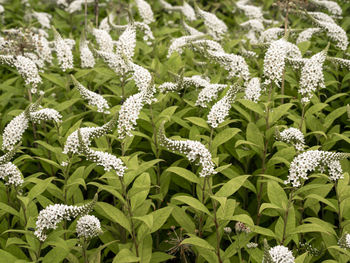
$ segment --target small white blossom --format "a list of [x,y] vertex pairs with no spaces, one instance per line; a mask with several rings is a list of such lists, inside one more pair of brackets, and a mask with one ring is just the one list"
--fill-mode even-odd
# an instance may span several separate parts
[[115,43],[116,47],[116,53],[120,55],[121,57],[124,56],[129,60],[131,60],[134,55],[134,51],[136,46],[136,30],[134,25],[128,25],[125,30],[119,38],[117,42]]
[[304,65],[301,72],[300,85],[298,92],[302,95],[302,103],[307,103],[309,101],[313,94],[312,94],[318,87],[325,88],[324,78],[323,71],[323,65],[326,58],[327,51],[324,50],[312,56],[311,58],[304,61]]
[[301,184],[301,180],[307,180],[308,172],[312,172],[318,169],[323,172],[325,171],[325,168],[328,168],[329,178],[334,181],[343,178],[343,172],[339,160],[347,158],[350,156],[348,154],[323,151],[315,150],[311,150],[302,153],[295,157],[290,165],[289,174],[285,184],[291,183],[295,187],[299,187]]
[[47,237],[47,231],[51,229],[56,229],[58,224],[63,220],[67,220],[69,221],[74,218],[80,215],[87,214],[93,207],[96,201],[95,198],[93,201],[85,205],[80,206],[76,206],[59,204],[49,205],[45,209],[41,210],[37,218],[36,223],[36,228],[34,234],[40,241],[44,242]]
[[255,32],[260,32],[264,31],[264,26],[261,20],[257,19],[253,19],[249,20],[240,24],[241,27],[250,29],[254,31]]
[[195,21],[196,19],[196,17],[194,9],[185,1],[183,1],[183,5],[181,9],[184,16],[190,21]]
[[341,7],[337,3],[333,1],[323,0],[312,0],[311,2],[317,5],[325,8],[333,15],[340,16],[342,15],[342,11]]
[[57,56],[58,61],[60,66],[63,71],[65,71],[68,69],[73,69],[73,56],[71,48],[67,43],[60,35],[55,29],[54,32],[55,38],[54,45]]
[[296,42],[298,44],[305,41],[309,41],[315,33],[321,32],[321,29],[319,28],[309,28],[303,31],[299,34],[297,39]]
[[329,60],[334,63],[340,66],[340,67],[344,67],[348,69],[350,69],[350,60],[346,59],[344,59],[336,57],[327,57],[327,60]]
[[183,50],[187,45],[195,40],[197,40],[199,36],[197,35],[192,35],[190,36],[183,36],[172,40],[171,43],[171,44],[168,50],[167,58],[171,58],[169,57],[175,52],[179,52],[177,53],[182,54]]
[[13,64],[16,68],[19,73],[23,78],[25,82],[27,85],[31,85],[34,90],[36,90],[37,85],[42,82],[42,80],[39,74],[37,66],[34,61],[26,57],[20,55],[16,57],[15,58]]
[[51,27],[50,23],[52,18],[52,15],[44,12],[33,12],[32,14],[38,21],[41,25],[41,26],[45,28],[49,28]]
[[258,246],[258,244],[253,242],[249,242],[251,243],[247,243],[246,246],[248,249],[257,248]]
[[77,221],[76,230],[78,237],[81,237],[87,240],[96,237],[102,233],[100,222],[98,218],[92,215],[87,215],[83,216]]
[[220,40],[224,37],[227,32],[228,29],[225,23],[221,20],[214,14],[204,11],[197,7],[196,10],[199,16],[203,19],[209,35],[213,37],[215,41],[216,40]]
[[263,15],[261,7],[257,7],[252,5],[247,5],[248,0],[240,0],[242,1],[238,1],[236,4],[237,7],[242,10],[249,19],[257,19],[261,20],[263,19]]
[[263,262],[266,263],[294,263],[295,261],[295,259],[292,253],[288,248],[284,246],[279,245],[272,248],[270,248],[268,252],[270,257],[271,258],[267,259],[264,258]]
[[246,99],[252,101],[256,103],[258,102],[261,95],[261,90],[260,79],[256,77],[248,81],[247,85],[245,89],[245,94],[244,99]]
[[278,87],[282,80],[283,71],[285,67],[285,60],[287,56],[294,58],[301,58],[301,53],[297,46],[289,42],[282,38],[271,43],[265,55],[264,62],[264,75],[266,79],[264,83],[267,85],[274,82]]
[[185,30],[189,35],[196,36],[194,35],[198,36],[202,36],[205,34],[201,32],[190,26],[185,22],[184,22],[182,23]]
[[117,74],[119,75],[123,75],[127,73],[129,70],[129,68],[126,62],[121,56],[111,52],[106,52],[98,50],[96,50],[96,52],[104,61],[109,67],[111,69]]
[[284,29],[280,28],[277,28],[273,27],[275,28],[270,28],[262,32],[260,36],[259,41],[261,43],[269,43],[273,41],[278,39],[278,38],[284,34]]
[[127,98],[121,107],[120,112],[119,110],[118,129],[119,139],[123,139],[128,136],[132,136],[132,135],[131,131],[134,130],[137,123],[136,121],[137,121],[139,114],[144,105],[144,97],[142,92],[139,92]]
[[35,123],[39,123],[42,121],[53,121],[57,123],[60,123],[62,118],[61,114],[57,111],[54,109],[49,108],[45,108],[34,112],[30,112],[30,119]]
[[161,125],[158,135],[160,144],[164,147],[171,151],[179,152],[179,153],[187,155],[186,156],[190,162],[195,162],[195,164],[201,166],[201,170],[199,174],[202,177],[206,177],[218,173],[214,169],[215,165],[212,160],[212,157],[209,151],[203,144],[198,141],[186,140],[174,140],[167,138],[164,132],[164,125]]
[[105,52],[113,52],[113,46],[114,48],[113,40],[108,32],[104,30],[93,28],[92,30],[92,34],[93,34],[99,47],[99,49]]
[[10,162],[0,165],[0,179],[4,180],[5,181],[5,185],[12,185],[16,187],[19,186],[21,186],[24,181],[21,174],[20,170],[17,167],[17,166]]
[[281,132],[276,136],[277,138],[278,139],[284,142],[292,144],[298,151],[303,151],[305,147],[305,139],[303,134],[299,129],[295,128],[292,127],[284,130]]
[[136,5],[139,13],[141,17],[142,18],[144,23],[149,24],[155,21],[153,14],[153,12],[150,5],[144,0],[135,0]]
[[169,82],[166,82],[162,83],[162,84],[158,86],[158,90],[159,89],[161,93],[164,93],[168,91],[177,91],[179,88],[177,83]]
[[102,113],[109,114],[109,108],[110,108],[106,100],[101,95],[91,91],[86,88],[79,82],[75,79],[73,75],[71,75],[73,82],[75,86],[79,92],[83,99],[87,100],[89,105],[92,106],[97,107],[97,111]]
[[95,62],[93,54],[90,49],[89,50],[88,44],[85,38],[82,38],[80,42],[80,51],[81,67],[84,68],[93,68],[95,64]]
[[74,0],[74,1],[70,3],[68,7],[66,9],[67,12],[71,14],[78,11],[81,11],[82,9],[83,4],[85,4],[85,1],[87,1],[87,4],[95,2],[93,1],[95,0]]
[[338,244],[341,247],[345,249],[350,249],[350,234],[347,233],[345,234],[339,239]]
[[212,128],[216,128],[220,124],[221,124],[228,115],[231,108],[231,106],[234,101],[236,97],[237,92],[240,90],[240,86],[234,85],[229,89],[224,97],[214,104],[214,105],[211,109],[207,117],[207,122]]
[[2,149],[5,150],[12,150],[15,144],[16,144],[20,141],[21,141],[23,134],[28,127],[29,120],[28,119],[24,111],[21,114],[17,116],[6,126],[4,130],[3,135]]

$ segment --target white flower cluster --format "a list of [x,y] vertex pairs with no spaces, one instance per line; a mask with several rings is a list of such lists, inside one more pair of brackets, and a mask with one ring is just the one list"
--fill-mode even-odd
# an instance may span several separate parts
[[51,63],[52,61],[52,55],[51,48],[47,39],[43,34],[40,33],[38,34],[33,35],[32,39],[34,43],[35,47],[35,51],[38,57],[42,60],[46,62]]
[[276,40],[281,36],[284,34],[284,29],[282,28],[273,27],[266,30],[261,33],[259,40],[260,43],[270,43],[275,40]]
[[73,75],[71,75],[71,77],[75,86],[79,92],[83,99],[87,100],[89,105],[95,107],[97,107],[97,112],[106,113],[104,114],[109,114],[110,112],[109,110],[110,108],[106,100],[101,95],[91,91],[84,87],[81,83],[77,81]]
[[247,4],[248,0],[241,0],[236,3],[236,5],[237,7],[244,12],[245,15],[250,19],[256,19],[263,20],[263,15],[261,7],[257,7],[252,5],[249,5]]
[[232,86],[227,92],[224,97],[214,104],[214,105],[211,109],[207,117],[207,121],[209,125],[213,128],[214,128],[218,127],[219,123],[220,125],[228,115],[231,108],[231,106],[234,101],[236,97],[236,95],[239,91],[241,87],[240,86],[236,84],[236,85]]
[[34,112],[30,112],[30,119],[35,123],[41,123],[41,121],[53,121],[57,123],[60,123],[62,118],[61,114],[57,111],[54,109],[48,108],[44,108]]
[[212,157],[209,151],[203,144],[198,141],[186,140],[172,140],[166,137],[164,130],[164,125],[162,124],[159,130],[158,139],[161,145],[169,150],[181,153],[186,155],[186,156],[190,162],[196,162],[196,165],[200,165],[202,169],[199,174],[202,177],[206,177],[218,173],[214,169],[215,165],[212,160]]
[[327,50],[324,50],[314,55],[309,59],[304,60],[304,65],[301,71],[300,86],[298,91],[302,96],[301,103],[308,103],[313,94],[312,94],[318,87],[325,88],[324,78],[323,71],[323,65],[326,58]]
[[32,86],[31,92],[36,94],[37,90],[37,85],[42,82],[42,80],[39,74],[38,69],[34,61],[26,57],[20,55],[16,57],[15,57],[13,61],[13,64],[16,68],[19,73],[23,78],[26,84]]
[[25,112],[23,112],[17,116],[13,119],[11,121],[5,128],[3,134],[2,149],[5,150],[12,150],[16,143],[17,144],[22,138],[23,134],[28,127],[29,121],[27,117]]
[[76,230],[78,237],[81,237],[87,240],[96,237],[102,233],[101,226],[100,222],[98,218],[92,215],[86,215],[84,216],[83,216],[77,221]]
[[21,186],[23,182],[24,182],[20,171],[17,167],[17,166],[10,162],[3,164],[0,165],[0,179],[4,180],[5,181],[5,185],[12,185],[16,187],[19,186]]
[[346,59],[339,58],[337,57],[327,57],[327,61],[328,60],[340,66],[340,67],[344,67],[348,69],[350,69],[350,60]]
[[85,146],[83,146],[83,152],[84,156],[86,156],[87,160],[91,161],[97,164],[98,165],[103,166],[105,172],[107,172],[113,169],[116,173],[118,176],[123,177],[125,172],[126,168],[123,163],[122,160],[111,154],[107,152],[97,151],[93,150],[89,148]]
[[350,249],[350,234],[346,233],[338,240],[338,245],[343,248],[346,249]]
[[183,1],[183,5],[181,6],[173,6],[164,0],[160,0],[160,3],[164,9],[170,12],[176,11],[180,12],[190,21],[195,21],[196,19],[196,17],[194,9],[185,1]]
[[44,242],[47,237],[47,230],[56,229],[58,224],[63,220],[69,220],[69,221],[73,218],[75,218],[80,215],[87,214],[93,207],[96,201],[95,198],[93,201],[87,204],[80,206],[76,206],[59,204],[49,205],[44,209],[40,211],[36,221],[36,228],[34,234],[40,241]]
[[207,50],[206,54],[207,53],[209,57],[221,65],[224,69],[228,71],[229,75],[228,77],[231,78],[238,77],[242,77],[244,80],[249,79],[250,75],[249,69],[248,65],[243,57],[238,55],[225,53],[225,52]]
[[66,6],[68,7],[65,10],[69,13],[71,14],[75,12],[83,10],[82,9],[82,5],[85,4],[85,1],[87,2],[87,4],[95,2],[93,1],[95,0],[76,0],[72,1],[69,5],[69,6],[67,6],[68,4],[66,3],[62,5]]
[[298,151],[303,151],[305,147],[305,139],[303,134],[299,129],[291,127],[291,128],[286,129],[279,133],[276,137],[279,140],[288,143],[292,144]]
[[249,242],[251,243],[247,243],[246,246],[249,250],[250,249],[257,248],[258,246],[258,244],[253,242]]
[[218,98],[218,93],[226,88],[228,86],[225,84],[212,84],[208,82],[200,92],[198,95],[195,105],[198,106],[200,106],[206,108],[208,103]]
[[113,52],[114,46],[113,40],[108,32],[104,30],[93,28],[92,30],[92,34],[93,34],[99,47],[99,49],[105,52],[109,52],[107,53]]
[[190,35],[195,36],[195,35],[198,36],[204,36],[204,33],[201,32],[194,28],[190,26],[185,22],[184,23],[184,20],[182,24],[186,32]]
[[[111,118],[113,119],[108,122],[100,127],[88,127],[80,128],[81,137],[83,142],[85,146],[89,147],[93,138],[96,138],[101,136],[105,134],[111,130],[114,126],[116,122],[116,118]],[[66,154],[71,153],[76,154],[81,153],[81,146],[79,140],[78,134],[78,130],[76,130],[70,134],[67,138],[66,143],[65,142],[63,153]]]
[[168,50],[167,58],[171,58],[169,57],[175,52],[179,52],[177,53],[181,54],[183,53],[183,49],[190,43],[198,39],[201,36],[196,34],[197,35],[183,36],[172,40]]
[[159,91],[162,93],[164,93],[168,91],[177,91],[179,89],[179,85],[177,83],[169,82],[166,82],[162,83],[162,84],[158,86]]
[[256,103],[258,102],[261,95],[261,90],[260,79],[256,77],[250,79],[247,84],[245,90],[245,94],[244,99],[246,99],[252,101]]
[[137,123],[136,121],[137,121],[139,114],[144,105],[144,95],[141,91],[127,98],[121,107],[120,112],[119,110],[118,129],[119,139],[123,139],[127,136],[132,136],[132,135],[131,131],[134,130]]
[[313,19],[317,26],[324,30],[329,37],[329,38],[335,42],[337,47],[344,51],[347,49],[348,45],[349,44],[347,35],[345,30],[334,22],[334,20],[327,15],[323,13],[319,12],[312,12],[314,13],[309,12],[309,14],[315,19]]
[[199,17],[203,19],[209,35],[213,37],[215,41],[216,40],[220,40],[223,39],[223,38],[227,32],[228,29],[225,23],[221,20],[214,14],[204,11],[197,7],[196,10]]
[[[251,30],[254,32],[260,32],[264,31],[264,26],[261,20],[257,19],[253,19],[249,20],[240,24],[241,27],[250,29]],[[265,32],[267,32],[266,30]]]
[[84,68],[93,68],[95,64],[95,62],[93,54],[90,49],[89,49],[87,40],[84,38],[82,38],[80,42],[80,51],[81,67]]
[[289,42],[282,38],[271,43],[265,55],[264,60],[264,75],[266,79],[264,84],[267,85],[273,82],[278,86],[282,79],[283,71],[285,67],[285,60],[287,56],[294,58],[301,58],[301,54],[297,46]]
[[117,50],[115,51],[121,56],[125,55],[124,56],[129,60],[131,60],[134,55],[134,51],[136,46],[136,31],[135,26],[131,25],[128,25],[126,29],[119,38],[117,42],[116,41],[116,46]]
[[323,0],[312,0],[311,2],[319,6],[323,7],[328,10],[331,14],[336,16],[340,16],[342,15],[342,11],[341,7],[337,3],[333,1]]
[[96,50],[96,52],[104,61],[109,67],[111,69],[118,75],[124,75],[127,71],[128,73],[128,67],[124,59],[120,56],[114,53],[110,52],[106,52],[98,50]]
[[73,56],[72,51],[70,46],[60,35],[55,29],[54,32],[55,37],[54,44],[54,45],[57,56],[58,61],[62,71],[66,71],[68,69],[73,69]]
[[268,254],[269,254],[269,258],[264,257],[263,263],[294,263],[295,261],[295,259],[292,253],[287,247],[280,245],[274,247],[269,249]]
[[32,14],[34,18],[36,18],[42,27],[46,28],[50,28],[51,27],[50,22],[51,24],[52,15],[44,12],[33,12]]
[[321,32],[321,29],[319,28],[309,28],[303,31],[299,34],[297,39],[296,42],[298,44],[305,41],[309,41],[315,33],[317,33]]
[[131,79],[135,80],[135,84],[138,88],[140,90],[138,91],[143,93],[144,95],[144,99],[146,104],[150,104],[152,102],[155,91],[152,87],[152,77],[149,71],[143,67],[131,62],[129,63],[131,71],[133,72],[132,75]]
[[141,17],[142,18],[144,23],[149,24],[155,21],[154,17],[153,12],[150,5],[144,0],[135,0],[136,5],[139,13]]
[[307,180],[308,172],[314,172],[317,168],[320,172],[324,172],[326,167],[328,168],[329,178],[334,181],[343,178],[343,173],[340,162],[341,159],[349,158],[349,155],[344,153],[338,153],[323,151],[315,150],[311,150],[302,153],[295,157],[290,165],[289,174],[285,184],[291,183],[295,187],[300,187],[302,179]]

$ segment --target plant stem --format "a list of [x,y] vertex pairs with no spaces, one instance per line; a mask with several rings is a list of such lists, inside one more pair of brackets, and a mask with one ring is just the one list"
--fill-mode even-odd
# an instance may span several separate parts
[[[221,239],[219,231],[219,226],[217,218],[217,201],[212,199],[213,210],[214,216],[213,220],[215,225],[216,233],[217,244],[216,253],[218,258],[218,262],[221,263],[223,262],[220,255],[220,241]],[[209,192],[212,196],[213,194],[210,182],[208,181]]]
[[334,185],[335,187],[336,194],[338,207],[338,227],[340,232],[339,233],[341,237],[342,231],[342,221],[343,217],[341,207],[340,195],[338,187],[339,187],[338,185],[338,181],[336,181]]
[[243,262],[242,259],[241,249],[240,244],[240,239],[239,238],[240,234],[237,234],[237,250],[239,258],[239,262]]
[[[204,214],[202,212],[199,219],[199,237],[202,237],[203,219]],[[205,200],[205,189],[207,178],[206,176],[204,179],[202,190],[202,200],[201,200],[203,205],[206,205],[204,204]]]
[[99,0],[95,0],[95,5],[94,9],[95,13],[95,24],[96,28],[98,28],[98,24],[99,8]]
[[130,201],[127,195],[127,193],[125,185],[122,177],[118,176],[120,180],[124,197],[126,202],[126,206],[129,216],[130,223],[132,232],[132,237],[133,243],[135,247],[136,256],[139,257],[138,245],[135,228],[132,218],[133,218],[133,213],[132,213]]
[[39,244],[38,251],[34,254],[36,254],[36,262],[39,262],[40,255],[41,253],[41,248],[43,243],[41,240]]
[[280,243],[280,245],[284,245],[283,244],[286,238],[286,232],[288,220],[288,217],[290,206],[292,203],[294,191],[294,187],[290,193],[288,202],[284,217],[284,221],[283,232],[282,239]]
[[299,126],[299,130],[302,130],[302,128],[305,116],[305,109],[306,105],[304,103],[302,107],[302,112],[301,121]]
[[85,20],[84,21],[85,29],[84,31],[85,39],[87,39],[87,33],[86,35],[87,25],[87,0],[85,0],[84,9],[84,16]]
[[84,241],[82,245],[82,251],[84,263],[89,263],[86,251],[87,250],[87,246],[85,238],[84,237]]

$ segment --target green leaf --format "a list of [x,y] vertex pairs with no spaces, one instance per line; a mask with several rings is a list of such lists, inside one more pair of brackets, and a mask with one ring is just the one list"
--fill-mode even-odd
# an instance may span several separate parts
[[208,130],[210,130],[210,129],[207,123],[204,119],[197,117],[189,117],[185,118],[185,119],[200,127],[204,128]]
[[160,229],[165,223],[172,212],[173,208],[168,206],[157,210],[151,213],[151,214],[153,217],[153,225],[151,229],[151,233],[152,233]]
[[241,131],[240,129],[236,128],[226,128],[215,136],[212,142],[212,145],[213,149],[214,149],[228,141],[232,138],[238,133]]
[[182,244],[188,244],[199,247],[207,249],[214,251],[215,249],[214,247],[210,245],[207,241],[201,238],[194,236],[192,236],[192,237],[184,239],[181,243]]
[[29,199],[32,200],[39,195],[45,191],[51,183],[54,178],[52,177],[48,178],[44,180],[41,180],[29,191],[28,196]]
[[338,108],[334,110],[326,116],[323,126],[324,126],[327,131],[330,126],[331,126],[334,121],[346,112],[346,106],[345,106]]
[[289,109],[294,105],[291,103],[287,103],[282,105],[281,105],[276,108],[274,108],[270,116],[271,116],[271,120],[270,123],[274,124],[276,121],[280,119],[283,115],[288,114]]
[[107,203],[103,202],[97,202],[94,208],[99,214],[114,222],[119,224],[131,233],[131,229],[130,222],[124,214],[117,208]]
[[288,201],[288,199],[283,189],[277,182],[273,181],[268,181],[267,188],[267,192],[269,199],[271,203],[276,205],[280,207],[281,208],[286,208]]
[[264,116],[265,114],[264,110],[261,106],[261,104],[255,103],[249,100],[242,99],[238,99],[240,100],[236,100],[247,108],[257,113],[261,116]]
[[304,224],[297,226],[293,232],[291,234],[307,233],[310,232],[320,232],[328,234],[332,234],[328,232],[321,226],[320,225],[311,223],[312,224]]
[[150,183],[151,183],[149,174],[147,173],[143,173],[134,181],[133,186],[130,190],[129,189],[128,195],[132,197],[130,198],[132,210],[133,210],[143,204],[147,197],[150,189]]
[[236,177],[225,183],[215,195],[215,196],[220,197],[228,197],[232,195],[238,190],[239,190],[244,183],[250,175],[242,175],[244,176],[240,176]]
[[337,212],[337,208],[335,207],[333,203],[323,197],[316,194],[311,194],[307,196],[306,195],[305,199],[312,198],[324,203],[329,206],[333,208],[335,211],[336,212]]
[[153,254],[152,252],[152,257],[150,263],[158,263],[165,262],[169,260],[174,258],[174,257],[166,253],[162,252],[154,252]]
[[186,169],[179,167],[170,167],[165,171],[174,173],[176,174],[191,182],[196,183],[198,184],[200,181],[198,177],[192,172]]
[[196,227],[191,218],[191,217],[186,214],[185,210],[179,207],[175,206],[172,212],[172,216],[179,225],[186,230],[186,232],[190,233],[194,233],[196,228]]
[[135,262],[139,262],[140,258],[135,256],[130,250],[123,248],[125,249],[121,249],[119,253],[114,257],[113,262],[114,263],[126,263]]
[[210,213],[208,209],[198,200],[192,197],[188,196],[178,196],[171,198],[173,199],[182,202],[190,206],[195,209],[205,213],[209,215],[210,215]]

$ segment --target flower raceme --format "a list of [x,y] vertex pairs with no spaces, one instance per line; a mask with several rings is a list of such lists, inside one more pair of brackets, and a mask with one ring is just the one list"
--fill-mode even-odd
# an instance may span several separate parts
[[36,226],[34,234],[41,242],[45,241],[47,237],[47,231],[51,229],[56,229],[58,224],[63,220],[67,220],[70,221],[73,217],[73,219],[80,215],[84,215],[90,212],[93,208],[97,200],[98,196],[96,194],[93,200],[85,205],[79,206],[68,205],[60,204],[49,205],[44,209],[40,211],[36,221]]
[[100,222],[98,218],[92,215],[85,215],[81,217],[80,217],[78,221],[77,220],[76,230],[78,237],[81,237],[87,240],[91,239],[95,237],[96,237],[102,233],[101,226]]
[[166,137],[164,127],[164,123],[162,123],[159,129],[158,135],[158,139],[161,145],[170,151],[174,152],[178,152],[181,154],[185,154],[190,162],[194,162],[202,168],[199,174],[202,177],[206,177],[218,173],[214,169],[215,165],[212,160],[212,157],[209,151],[203,144],[198,141],[186,140],[173,140]]

